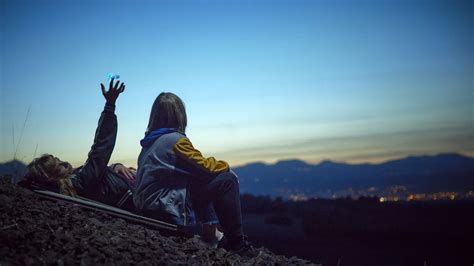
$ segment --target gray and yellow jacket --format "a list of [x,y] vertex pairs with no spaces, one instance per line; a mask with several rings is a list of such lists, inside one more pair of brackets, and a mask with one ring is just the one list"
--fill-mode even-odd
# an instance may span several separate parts
[[224,172],[229,171],[229,165],[224,161],[217,160],[213,157],[205,158],[192,144],[186,135],[174,129],[168,128],[161,128],[147,134],[145,138],[141,141],[142,150],[138,158],[137,184],[134,196],[134,202],[136,209],[144,215],[149,216],[184,226],[193,225],[196,221],[189,197],[189,187],[195,182],[207,183],[218,174]]

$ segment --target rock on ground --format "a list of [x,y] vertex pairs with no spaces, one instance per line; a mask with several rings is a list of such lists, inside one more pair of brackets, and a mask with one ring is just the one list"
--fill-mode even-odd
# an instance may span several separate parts
[[285,265],[289,264],[298,265],[309,264],[311,262],[294,257],[290,258],[276,255],[264,248],[259,248],[260,254],[253,258],[244,258],[223,249],[211,249],[204,245],[197,237],[189,238],[175,236],[167,237],[154,230],[139,225],[131,224],[122,219],[118,218],[96,211],[86,210],[70,203],[52,201],[41,199],[32,192],[12,185],[3,179],[0,183],[0,265],[40,265],[44,264],[53,265],[94,265],[103,264],[112,265],[189,264],[193,265],[212,264],[249,264],[253,265],[272,264]]

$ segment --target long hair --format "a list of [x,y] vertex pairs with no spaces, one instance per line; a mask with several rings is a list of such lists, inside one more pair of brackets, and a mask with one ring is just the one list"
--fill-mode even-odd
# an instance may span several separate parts
[[185,107],[183,101],[179,97],[172,93],[168,92],[163,92],[158,95],[153,104],[150,115],[148,126],[145,134],[160,128],[173,128],[185,134],[187,123],[187,119]]
[[35,183],[48,189],[59,192],[59,193],[71,196],[77,196],[77,194],[72,183],[71,179],[69,178],[69,174],[61,174],[57,167],[56,161],[53,156],[48,154],[45,154],[33,160],[27,167],[27,172],[22,183],[23,185],[28,186]]

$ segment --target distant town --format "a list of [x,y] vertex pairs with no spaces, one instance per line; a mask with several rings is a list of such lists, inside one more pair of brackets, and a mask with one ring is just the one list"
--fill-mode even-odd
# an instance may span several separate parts
[[457,200],[464,201],[474,201],[474,190],[470,190],[466,192],[460,191],[445,191],[425,193],[411,193],[406,186],[400,185],[392,186],[387,189],[380,190],[375,187],[370,187],[364,190],[355,190],[351,188],[344,190],[331,192],[329,190],[326,195],[317,197],[308,196],[303,193],[291,193],[287,194],[287,198],[292,201],[306,201],[310,199],[327,198],[331,199],[348,198],[355,200],[365,198],[369,198],[378,199],[379,202],[415,201],[453,201]]
[[236,169],[241,185],[241,193],[266,196],[296,201],[304,201],[317,198],[322,199],[370,199],[382,202],[435,201],[474,201],[474,158],[458,154],[440,154],[431,156],[411,156],[378,164],[351,164],[327,161],[316,164],[310,164],[300,160],[292,160],[280,161],[274,164],[253,163]]

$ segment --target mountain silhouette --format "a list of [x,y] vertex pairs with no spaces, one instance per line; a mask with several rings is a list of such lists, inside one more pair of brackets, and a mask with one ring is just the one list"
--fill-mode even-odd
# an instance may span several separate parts
[[[394,186],[404,186],[410,193],[424,193],[444,191],[461,191],[474,190],[474,158],[454,153],[431,156],[409,156],[405,158],[393,160],[378,164],[350,164],[325,160],[317,164],[310,164],[300,160],[283,160],[273,164],[267,164],[260,162],[252,163],[233,169],[239,176],[241,193],[287,197],[293,194],[301,194],[313,197],[330,197],[335,194],[342,196],[352,191],[367,191],[370,187],[375,188],[375,194],[382,194]],[[26,165],[18,160],[14,160],[0,164],[0,176],[11,175],[15,183],[26,173]]]
[[411,156],[401,159],[393,160],[378,164],[351,164],[335,162],[326,160],[314,165],[298,160],[290,160],[280,161],[274,164],[254,163],[235,168],[235,172],[239,175],[241,187],[241,193],[248,193],[258,195],[265,195],[286,197],[292,194],[303,194],[309,196],[328,197],[334,194],[347,193],[351,191],[366,191],[370,188],[377,193],[383,193],[395,186],[402,186],[412,193],[424,193],[444,191],[465,191],[474,189],[474,158],[469,157],[458,154],[449,153],[432,156]]
[[21,177],[25,175],[26,171],[26,166],[23,162],[16,160],[11,160],[13,161],[3,162],[5,163],[0,163],[0,176],[10,175],[12,178],[13,183],[17,183],[20,179]]

